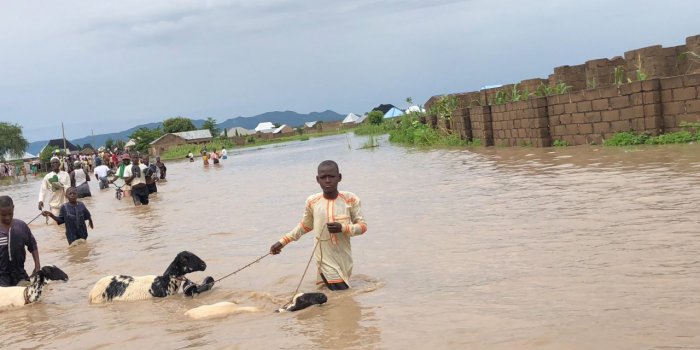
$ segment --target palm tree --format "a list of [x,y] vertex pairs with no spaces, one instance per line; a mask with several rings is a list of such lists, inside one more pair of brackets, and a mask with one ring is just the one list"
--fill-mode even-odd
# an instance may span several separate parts
[[25,150],[28,146],[28,141],[22,136],[22,127],[17,124],[13,124],[5,122],[0,122],[0,160],[4,161],[4,157],[7,153],[8,155],[20,158],[24,155]]

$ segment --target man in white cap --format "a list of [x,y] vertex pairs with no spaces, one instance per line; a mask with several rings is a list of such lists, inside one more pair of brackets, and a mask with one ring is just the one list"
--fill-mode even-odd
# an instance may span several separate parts
[[49,207],[52,213],[59,215],[61,205],[68,202],[68,200],[65,194],[66,189],[69,188],[71,183],[69,174],[65,171],[59,170],[60,166],[60,161],[58,157],[52,157],[50,163],[51,171],[44,176],[39,193],[38,204],[38,208],[40,211],[44,209],[44,201],[47,195],[49,196]]

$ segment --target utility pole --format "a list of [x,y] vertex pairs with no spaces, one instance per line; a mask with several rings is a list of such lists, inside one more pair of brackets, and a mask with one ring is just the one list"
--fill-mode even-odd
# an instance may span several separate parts
[[62,133],[63,139],[64,151],[66,154],[67,156],[68,152],[66,143],[65,134],[64,125],[62,121]]

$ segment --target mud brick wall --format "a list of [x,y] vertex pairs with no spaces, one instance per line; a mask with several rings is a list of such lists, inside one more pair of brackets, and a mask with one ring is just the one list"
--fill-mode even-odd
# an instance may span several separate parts
[[617,86],[581,91],[548,97],[548,107],[550,131],[553,140],[562,140],[572,145],[595,143],[600,144],[603,140],[611,137],[614,133],[630,131],[645,132],[656,135],[663,129],[663,122],[661,112],[661,102],[658,79],[640,82]]
[[534,79],[529,79],[521,81],[518,86],[518,89],[522,91],[528,90],[531,94],[536,92],[538,87],[542,84],[546,85],[550,82],[546,79],[536,78]]
[[663,77],[675,75],[678,75],[678,68],[676,63],[679,55],[686,46],[664,48],[660,45],[654,46],[632,50],[624,53],[626,63],[625,67],[626,77],[634,81],[638,80],[636,75],[636,70],[640,69],[645,74],[647,78]]
[[547,112],[547,102],[546,98],[536,98],[530,100],[511,103],[501,105],[491,106],[491,112],[493,136],[494,144],[498,146],[529,146],[546,147],[550,146],[551,142],[548,125],[549,123]]
[[[572,145],[599,143],[616,133],[625,131],[644,132],[652,135],[683,130],[681,122],[700,122],[700,59],[692,57],[682,58],[681,54],[691,51],[700,55],[700,35],[686,37],[685,45],[664,48],[658,45],[625,52],[623,57],[591,60],[581,65],[556,67],[548,79],[531,79],[518,82],[518,90],[534,93],[541,83],[552,85],[562,82],[572,87],[570,93],[542,98],[532,97],[528,100],[500,105],[489,105],[500,91],[510,94],[514,84],[505,85],[501,87],[457,94],[460,109],[453,117],[450,125],[441,125],[443,129],[451,128],[465,139],[480,139],[484,145],[518,145],[549,146],[552,140],[563,140]],[[625,73],[624,82],[628,78],[634,82],[615,86],[614,73],[615,67],[623,67]],[[427,115],[426,124],[437,128],[437,118]],[[638,81],[636,71],[639,67],[646,76],[646,80]],[[428,108],[441,96],[433,96],[424,104]]]
[[491,106],[477,106],[469,109],[469,113],[471,124],[472,140],[480,140],[483,146],[494,146],[491,113]]
[[614,74],[615,68],[620,66],[624,67],[626,65],[626,61],[621,57],[617,57],[610,59],[599,59],[587,61],[585,64],[586,78],[586,88],[594,88],[613,85],[614,83]]
[[483,103],[481,100],[481,94],[478,90],[474,92],[469,92],[456,94],[457,99],[458,103],[458,108],[466,108],[472,106],[479,105]]
[[451,118],[451,129],[453,133],[460,135],[461,139],[466,140],[472,140],[472,133],[469,108],[464,108],[459,108],[452,113]]
[[672,132],[682,130],[681,123],[686,122],[700,122],[700,73],[663,79],[660,79],[660,95],[663,117],[663,121],[665,132]]
[[[700,55],[700,35],[695,35],[697,36],[686,37],[685,51],[691,51],[695,53]],[[686,57],[685,62],[687,70],[681,72],[681,74],[687,74],[700,73],[700,60],[695,60],[693,65],[689,67],[687,66],[688,62]]]
[[548,80],[550,85],[554,85],[563,82],[570,86],[574,90],[580,90],[586,88],[586,66],[584,63],[583,65],[569,66],[567,65],[554,68],[554,73],[550,75]]

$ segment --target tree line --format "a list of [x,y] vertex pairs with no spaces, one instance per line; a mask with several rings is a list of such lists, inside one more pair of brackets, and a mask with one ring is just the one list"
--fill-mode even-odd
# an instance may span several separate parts
[[[170,118],[164,120],[161,127],[151,129],[146,127],[140,128],[133,132],[129,137],[135,141],[134,150],[141,152],[147,152],[151,142],[168,133],[173,133],[197,130],[190,118],[178,116]],[[28,147],[29,143],[22,133],[22,127],[18,124],[6,122],[0,122],[0,161],[5,161],[5,155],[21,158]],[[202,129],[209,129],[212,135],[215,136],[219,134],[219,130],[216,125],[217,123],[216,119],[210,117],[203,123]],[[107,139],[104,146],[109,149],[116,147],[123,149],[125,144],[124,140],[115,140],[111,139]],[[49,157],[53,150],[47,149],[44,150]]]

